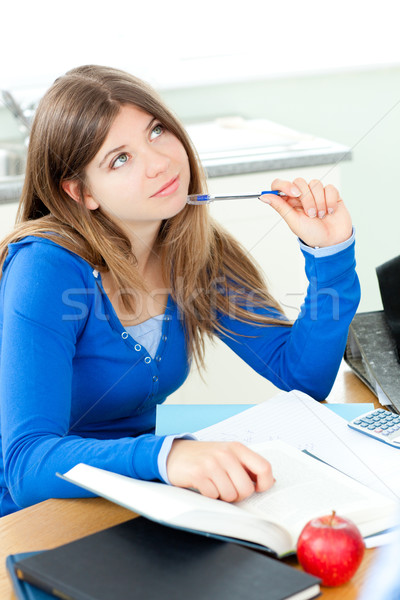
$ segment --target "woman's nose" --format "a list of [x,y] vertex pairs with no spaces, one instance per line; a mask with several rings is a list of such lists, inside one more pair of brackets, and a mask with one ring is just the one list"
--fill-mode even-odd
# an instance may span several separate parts
[[146,153],[146,173],[149,178],[154,178],[163,173],[169,170],[170,164],[170,160],[168,156],[157,151],[152,150]]

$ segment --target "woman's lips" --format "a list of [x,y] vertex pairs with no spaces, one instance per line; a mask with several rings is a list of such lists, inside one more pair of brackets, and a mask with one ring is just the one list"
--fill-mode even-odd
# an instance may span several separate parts
[[179,179],[179,175],[169,182],[151,197],[162,197],[167,196],[175,192],[178,188],[180,183]]

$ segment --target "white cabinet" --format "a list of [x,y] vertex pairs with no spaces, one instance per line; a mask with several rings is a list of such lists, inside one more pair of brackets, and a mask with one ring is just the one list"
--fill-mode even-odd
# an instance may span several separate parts
[[[294,319],[303,300],[307,285],[304,273],[304,261],[297,239],[277,213],[269,206],[257,199],[214,202],[210,206],[210,211],[243,245],[253,256],[265,273],[270,290],[281,304],[289,318]],[[223,343],[216,339],[215,344],[207,342],[206,369],[203,381],[194,366],[184,385],[168,398],[169,403],[257,403],[273,395],[276,391],[276,387],[256,373]],[[273,180],[277,178],[292,180],[300,175],[308,181],[315,178],[323,180],[324,185],[331,183],[340,189],[339,168],[331,165],[325,165],[293,169],[214,178],[209,180],[209,189],[211,193],[222,194],[258,193],[262,190],[268,190]]]
[[0,239],[3,239],[13,229],[17,212],[18,203],[12,203],[10,204],[0,204]]

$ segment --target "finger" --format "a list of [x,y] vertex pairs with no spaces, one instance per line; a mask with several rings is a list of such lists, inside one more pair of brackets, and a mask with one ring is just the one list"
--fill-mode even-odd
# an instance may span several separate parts
[[317,209],[314,197],[306,181],[302,178],[296,178],[294,181],[295,185],[300,189],[301,193],[300,199],[303,206],[304,212],[311,218],[317,217]]
[[301,192],[297,187],[297,186],[292,183],[291,182],[279,179],[275,179],[271,185],[271,190],[276,191],[274,190],[280,191],[287,195],[287,196],[296,198],[300,196]]
[[325,195],[327,210],[328,214],[333,214],[336,210],[340,199],[338,190],[332,185],[328,184],[325,188]]
[[[239,494],[231,478],[229,473],[229,469],[225,463],[223,467],[219,468],[215,468],[210,476],[210,478],[218,493],[218,497],[222,500],[229,502],[233,502],[238,500]],[[253,490],[254,492],[254,485]]]
[[282,218],[289,222],[291,217],[291,213],[295,213],[295,209],[285,196],[285,198],[270,194],[268,195],[266,194],[259,197],[262,202],[271,206],[279,213]]
[[240,445],[241,447],[236,447],[235,450],[237,453],[238,457],[242,464],[248,471],[251,475],[251,477],[255,484],[255,491],[260,492],[268,490],[274,483],[274,479],[271,464],[263,457],[259,454],[251,450],[244,445]]
[[310,181],[309,188],[314,198],[315,203],[317,212],[317,216],[321,219],[325,217],[327,213],[327,208],[325,199],[325,195],[324,188],[321,181],[315,179]]
[[212,468],[208,469],[209,477],[213,482],[219,493],[220,499],[229,502],[239,501],[251,495],[255,491],[255,486],[246,468],[240,459],[242,447],[246,450],[246,447],[241,444],[234,442],[220,445],[217,452],[213,459]]
[[199,484],[195,486],[195,489],[202,495],[206,496],[210,498],[217,499],[221,496],[220,495],[219,491],[214,483],[214,482],[209,479],[204,478]]
[[300,208],[291,206],[291,204],[285,196],[285,198],[278,196],[270,194],[271,195],[264,195],[260,197],[260,200],[266,204],[270,205],[284,220],[295,234],[297,235],[297,231],[299,218],[299,210],[303,211],[303,207],[300,202]]
[[255,476],[240,462],[236,456],[234,456],[230,464],[226,464],[227,472],[234,487],[236,495],[234,499],[228,501],[240,501],[252,495],[255,490]]
[[285,198],[286,202],[289,206],[293,208],[300,209],[303,211],[303,207],[301,202],[298,198],[294,198],[290,197],[292,198]]

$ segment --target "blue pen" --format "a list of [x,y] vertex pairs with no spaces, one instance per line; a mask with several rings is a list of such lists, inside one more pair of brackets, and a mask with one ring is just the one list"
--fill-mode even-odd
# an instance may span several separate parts
[[193,205],[208,204],[214,201],[227,200],[243,199],[254,198],[258,198],[262,195],[267,194],[272,194],[282,196],[287,196],[283,192],[277,191],[262,191],[261,193],[255,194],[230,195],[216,196],[217,195],[199,194],[189,195],[187,199],[187,203]]

